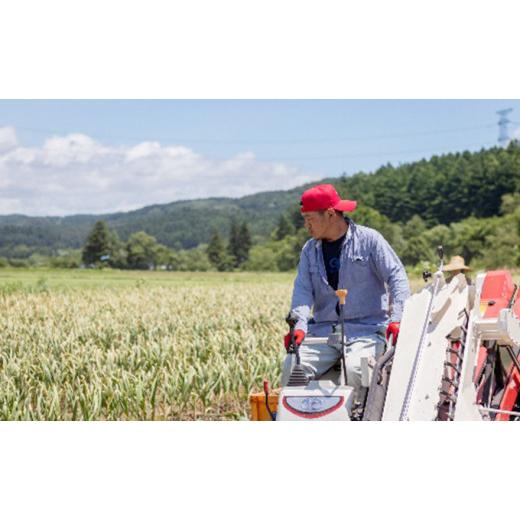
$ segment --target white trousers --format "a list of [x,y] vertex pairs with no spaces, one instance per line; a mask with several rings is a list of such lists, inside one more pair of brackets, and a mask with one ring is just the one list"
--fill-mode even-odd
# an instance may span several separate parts
[[[346,362],[347,384],[354,387],[357,396],[361,388],[361,358],[378,357],[384,352],[385,340],[380,334],[373,334],[348,340],[346,344]],[[314,379],[318,378],[333,366],[341,357],[341,346],[331,346],[327,344],[306,345],[305,340],[301,345],[299,350],[301,363],[302,367],[309,378]],[[288,354],[284,362],[282,376],[282,386],[286,386],[295,362],[295,354]]]

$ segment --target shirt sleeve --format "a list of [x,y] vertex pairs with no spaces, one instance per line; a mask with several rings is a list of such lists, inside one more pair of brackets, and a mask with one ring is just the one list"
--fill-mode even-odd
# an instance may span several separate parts
[[300,329],[307,333],[307,325],[314,302],[314,294],[309,266],[309,260],[306,253],[306,246],[304,246],[300,255],[300,260],[298,266],[298,270],[294,285],[291,306],[292,310],[298,319],[294,329]]
[[408,279],[403,265],[399,258],[392,248],[379,232],[374,237],[375,245],[372,257],[376,270],[378,274],[388,287],[390,299],[390,322],[398,322],[401,320],[405,300],[410,296],[410,291]]

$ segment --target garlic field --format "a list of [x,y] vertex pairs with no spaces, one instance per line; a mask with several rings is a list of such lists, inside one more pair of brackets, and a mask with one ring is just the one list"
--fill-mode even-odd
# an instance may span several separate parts
[[247,418],[249,391],[260,389],[265,376],[275,385],[279,382],[283,356],[282,338],[286,329],[284,318],[289,306],[293,274],[149,273],[66,271],[40,273],[0,270],[0,420],[174,420]]

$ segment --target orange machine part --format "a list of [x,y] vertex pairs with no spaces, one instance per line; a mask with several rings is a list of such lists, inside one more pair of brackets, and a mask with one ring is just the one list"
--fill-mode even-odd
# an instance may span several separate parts
[[[272,420],[267,410],[265,403],[265,395],[262,391],[257,393],[252,393],[249,397],[251,413],[251,420],[256,421],[270,421]],[[269,405],[271,412],[275,413],[277,411],[278,401],[278,397],[279,391],[274,389],[269,395]]]

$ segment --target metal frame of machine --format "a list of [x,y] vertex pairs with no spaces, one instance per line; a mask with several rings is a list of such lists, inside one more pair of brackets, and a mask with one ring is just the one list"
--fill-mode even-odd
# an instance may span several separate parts
[[[520,416],[520,298],[510,273],[504,270],[478,274],[475,285],[469,285],[463,273],[458,275],[446,284],[442,271],[442,250],[440,268],[433,276],[433,281],[406,301],[397,346],[388,348],[378,360],[366,359],[362,365],[363,383],[368,389],[364,407],[358,419],[407,421],[422,420],[446,421],[457,420],[518,420]],[[308,382],[297,361],[293,380],[279,392],[277,416],[270,410],[271,418],[278,420],[352,420],[353,388],[345,382],[343,358],[341,372],[331,371],[318,380]],[[306,338],[315,343],[331,341],[330,338]],[[298,357],[298,347],[292,344],[292,351]],[[346,339],[342,332],[341,340],[344,346]]]

